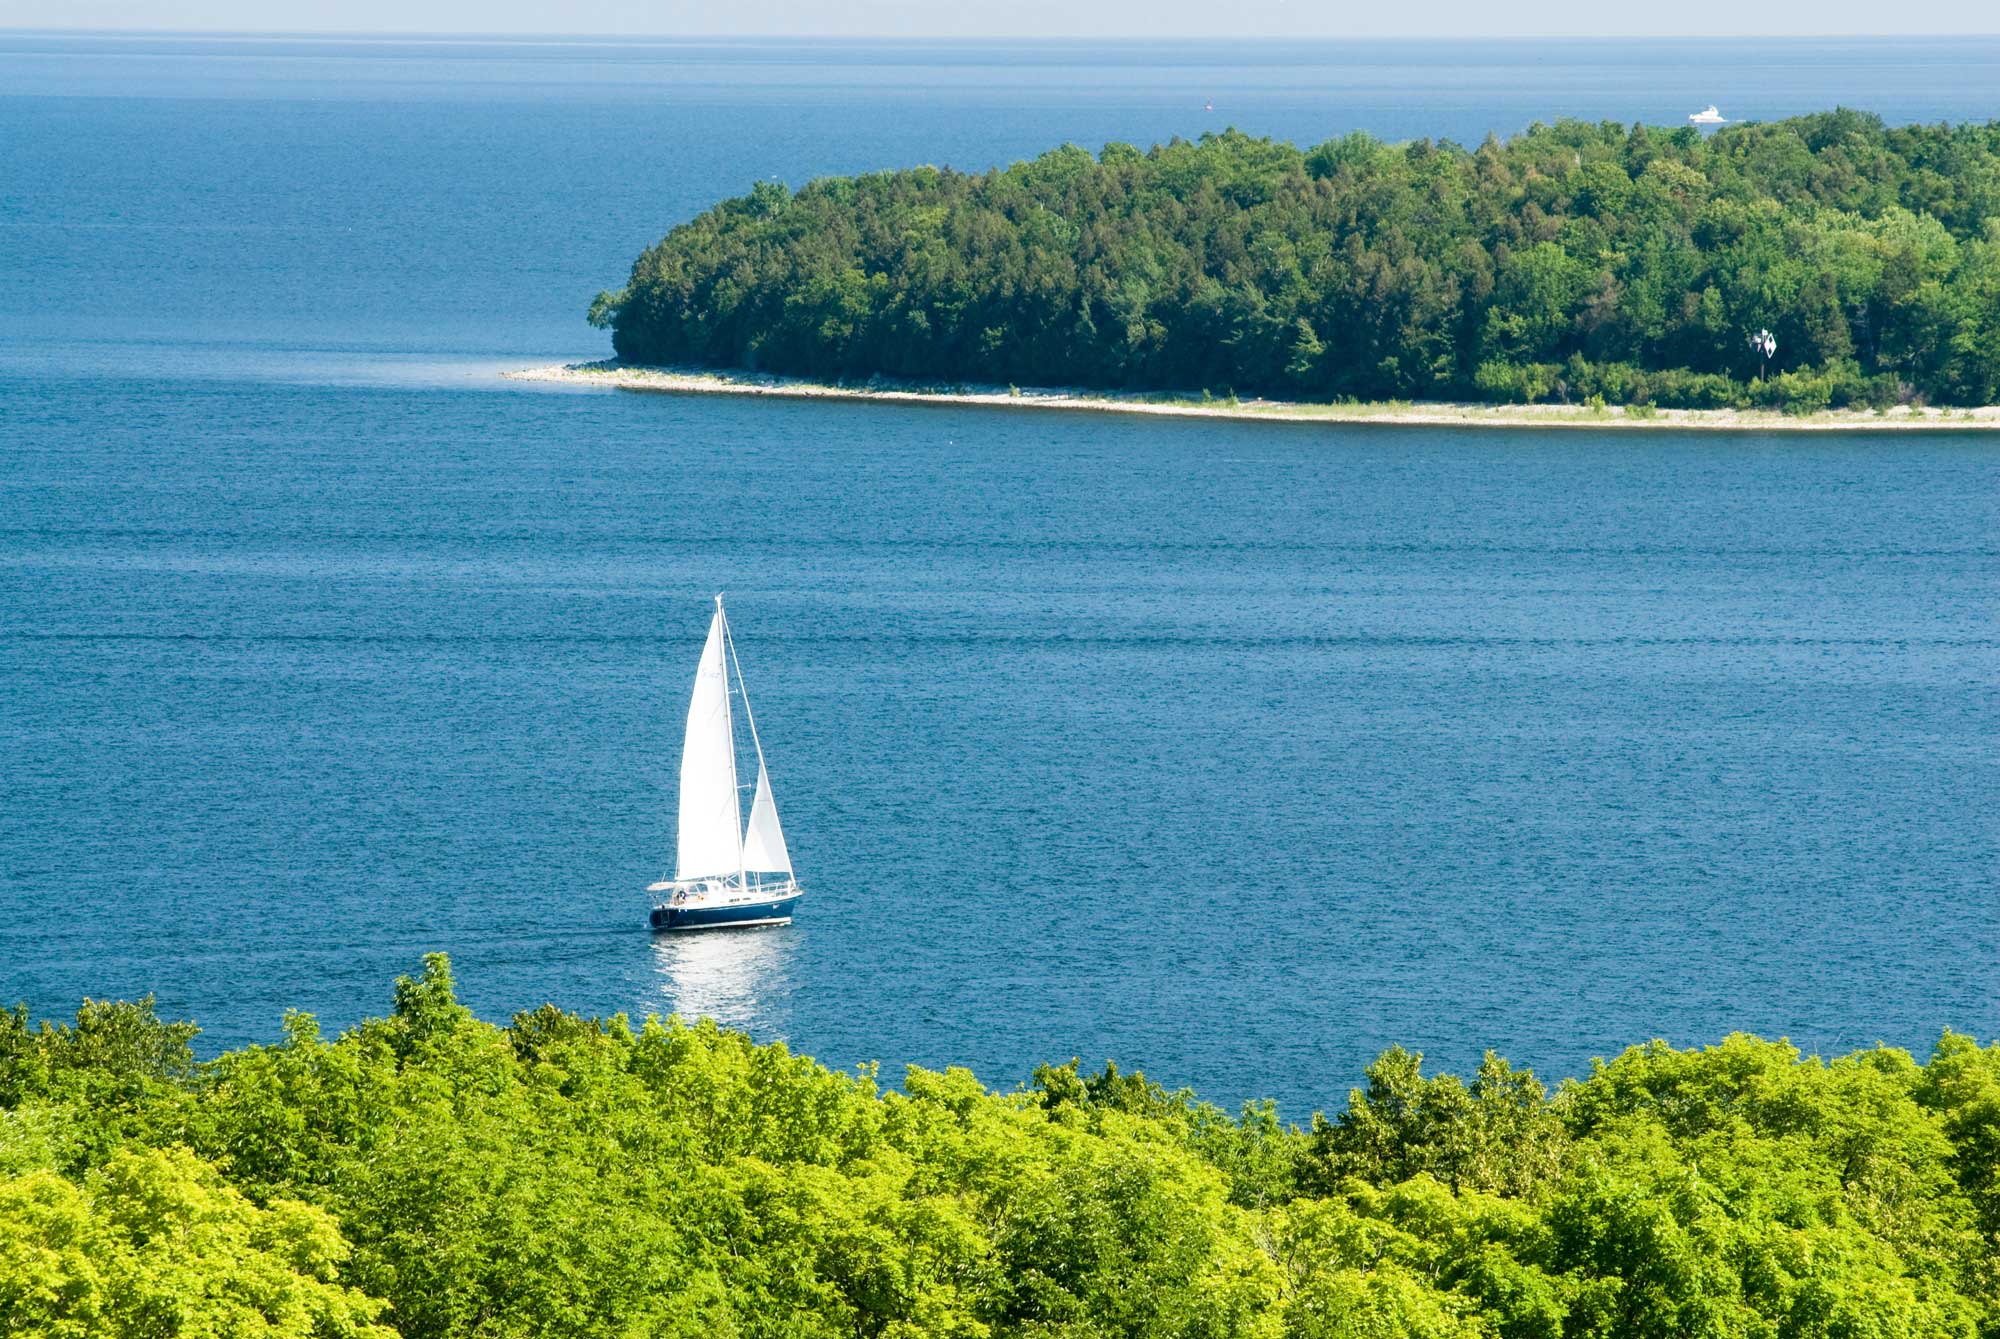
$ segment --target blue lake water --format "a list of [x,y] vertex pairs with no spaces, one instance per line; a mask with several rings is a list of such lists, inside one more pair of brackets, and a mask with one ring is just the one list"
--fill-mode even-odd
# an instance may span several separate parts
[[[931,161],[978,169],[1061,142],[1149,141],[1229,124],[1308,142],[1351,129],[1471,140],[1559,114],[1669,121],[1710,100],[1746,117],[1858,104],[1899,120],[1996,116],[2000,42],[1008,46],[185,40],[0,34],[0,996],[59,1016],[81,997],[155,993],[217,1046],[273,1037],[289,1005],[341,1026],[387,1006],[389,981],[432,948],[452,952],[469,1002],[492,1018],[548,999],[589,1012],[706,1011],[835,1063],[968,1063],[1003,1088],[1044,1060],[1111,1057],[1224,1101],[1275,1094],[1294,1117],[1338,1100],[1374,1051],[1398,1041],[1462,1069],[1487,1046],[1554,1074],[1656,1034],[1685,1045],[1746,1027],[1825,1051],[2000,1027],[2000,445],[1988,438],[1517,434],[1120,420],[1102,416],[646,396],[502,384],[499,367],[602,352],[580,310],[666,227],[751,182]],[[663,941],[646,934],[642,887],[670,863],[679,725],[712,591],[730,603],[790,840],[812,894],[789,931]]]

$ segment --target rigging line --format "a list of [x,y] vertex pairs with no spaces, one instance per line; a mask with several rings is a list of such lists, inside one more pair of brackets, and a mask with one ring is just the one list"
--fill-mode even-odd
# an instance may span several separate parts
[[[721,617],[724,643],[730,666],[734,668],[747,723],[752,733],[753,747],[757,758],[759,783],[768,788],[768,772],[747,691],[733,639],[733,634],[725,614],[721,614],[721,597],[717,596],[718,615]],[[785,872],[788,879],[793,877],[788,858]],[[755,816],[756,808],[753,800],[751,817]],[[747,868],[743,877],[747,885],[748,875]],[[746,828],[743,839],[747,843],[748,833]],[[775,821],[775,806],[771,813]]]
[[[736,765],[736,749],[728,690],[729,662],[734,660],[733,643],[723,605],[723,594],[715,595],[715,621],[720,630],[726,659],[722,666],[724,682],[723,706],[732,802],[731,826],[734,834],[738,868],[738,888],[747,887],[749,881],[745,858],[745,837],[740,797],[741,785]],[[748,717],[748,700],[745,696],[745,712]],[[756,736],[752,722],[753,742]]]
[[724,640],[731,664],[735,670],[739,694],[742,699],[746,721],[752,733],[753,745],[761,772],[768,775],[759,737],[754,720],[754,713],[751,707],[735,647],[732,632],[725,616],[723,620]]

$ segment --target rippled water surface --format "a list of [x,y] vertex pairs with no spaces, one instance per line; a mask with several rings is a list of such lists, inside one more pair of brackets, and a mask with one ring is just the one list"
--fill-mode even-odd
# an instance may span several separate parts
[[[1042,1060],[1108,1056],[1226,1101],[1274,1093],[1294,1115],[1338,1098],[1372,1052],[1396,1040],[1463,1068],[1487,1045],[1554,1073],[1653,1034],[1693,1043],[1746,1027],[1826,1050],[2000,1028],[2000,448],[1985,438],[1461,433],[667,397],[505,386],[498,367],[601,350],[576,313],[666,226],[754,179],[932,160],[982,167],[1052,143],[1199,133],[1204,97],[1245,128],[1309,140],[1354,127],[1470,138],[1553,113],[1665,118],[1710,100],[1768,115],[1844,100],[1906,117],[1984,116],[2000,45],[1311,49],[414,48],[392,43],[170,43],[0,36],[0,636],[0,995],[47,1013],[151,989],[220,1045],[272,1037],[288,1005],[341,1025],[386,1006],[389,981],[427,949],[449,949],[474,1007],[708,1012],[837,1063],[964,1062],[1006,1087]],[[669,862],[679,718],[713,590],[730,603],[788,831],[812,894],[790,930],[663,941],[644,932],[641,888]]]

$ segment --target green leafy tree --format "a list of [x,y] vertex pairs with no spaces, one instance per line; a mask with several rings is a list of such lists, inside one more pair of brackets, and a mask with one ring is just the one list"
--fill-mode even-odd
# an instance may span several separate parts
[[[1134,1071],[1044,1065],[1022,1091],[994,1093],[964,1069],[912,1070],[885,1092],[870,1067],[844,1074],[703,1020],[586,1018],[546,1005],[490,1025],[460,1004],[448,961],[396,982],[393,1011],[328,1039],[308,1015],[287,1015],[283,1041],[194,1062],[190,1028],[139,1006],[87,1004],[74,1024],[33,1027],[22,1009],[0,1019],[0,1334],[72,1335],[731,1336],[1050,1339],[1054,1336],[1323,1336],[1509,1339],[1699,1335],[1730,1339],[1989,1339],[2000,1330],[2000,1051],[1948,1033],[1926,1062],[1884,1047],[1825,1062],[1781,1042],[1736,1036],[1704,1049],[1638,1045],[1553,1090],[1490,1054],[1470,1078],[1424,1074],[1420,1055],[1392,1047],[1337,1116],[1288,1127],[1267,1102],[1230,1114]],[[1680,140],[1619,136],[1619,154],[1678,155]],[[1335,175],[1379,159],[1353,144],[1322,164]],[[1435,148],[1398,161],[1430,173],[1449,156]],[[1070,161],[1054,165],[1074,189],[1093,175]],[[1256,175],[1209,186],[1255,195]]]
[[[1701,407],[1762,401],[1797,409],[1865,400],[1878,377],[1944,403],[1982,403],[2000,393],[1994,218],[2000,218],[2000,124],[1890,128],[1873,116],[1842,110],[1780,122],[1729,126],[1708,138],[1677,130],[1560,121],[1469,150],[1428,140],[1394,147],[1357,133],[1305,150],[1231,131],[1139,149],[1112,144],[1095,157],[1075,145],[977,176],[929,167],[810,182],[795,193],[769,181],[682,224],[637,259],[624,289],[600,294],[588,312],[624,359],[830,376],[1175,390],[1214,388],[1281,396],[1456,396],[1534,401],[1552,396]],[[1767,377],[1745,353],[1746,321],[1772,327],[1782,353]]]
[[46,1169],[0,1182],[0,1335],[128,1337],[246,1335],[304,1339],[392,1339],[396,1331],[380,1323],[384,1305],[337,1281],[348,1250],[332,1218],[322,1210],[284,1198],[260,1208],[225,1183],[220,1174],[183,1149],[120,1151],[79,1186]]

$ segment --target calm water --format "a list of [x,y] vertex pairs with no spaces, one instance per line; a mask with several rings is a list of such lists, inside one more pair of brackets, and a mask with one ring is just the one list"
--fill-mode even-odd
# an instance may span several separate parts
[[[1488,1045],[1555,1073],[1654,1034],[1691,1044],[1747,1027],[1826,1050],[2000,1028],[2000,445],[1978,438],[1510,436],[669,398],[503,386],[497,367],[602,350],[578,314],[665,227],[752,181],[936,160],[974,169],[1064,141],[1148,141],[1229,124],[1309,142],[1350,129],[1471,139],[1558,114],[1670,120],[1707,101],[1760,117],[1849,102],[1904,120],[1999,115],[2000,42],[1135,48],[178,41],[15,36],[0,40],[0,995],[60,1015],[82,997],[154,992],[219,1045],[272,1037],[287,1005],[341,1025],[386,1006],[390,979],[431,948],[453,953],[469,1000],[489,1017],[549,999],[587,1011],[706,1011],[837,1063],[967,1062],[1004,1087],[1044,1059],[1112,1057],[1224,1100],[1274,1093],[1294,1116],[1339,1097],[1374,1050],[1398,1040],[1462,1068]],[[692,664],[712,590],[727,589],[791,841],[814,894],[790,931],[659,942],[644,932],[641,888],[671,860],[673,774]]]

